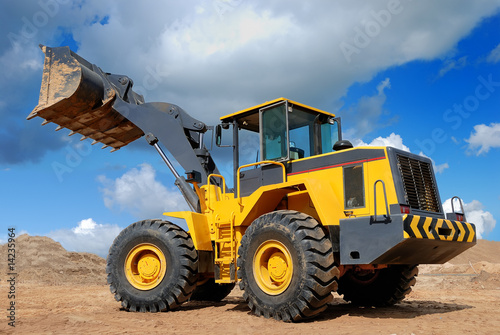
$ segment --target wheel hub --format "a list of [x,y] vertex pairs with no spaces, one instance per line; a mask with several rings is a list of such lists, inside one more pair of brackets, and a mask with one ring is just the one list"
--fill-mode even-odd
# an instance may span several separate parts
[[281,252],[275,252],[270,258],[268,264],[268,270],[271,277],[273,281],[281,282],[285,276],[288,268],[285,257]]
[[166,259],[164,253],[155,245],[148,243],[144,243],[136,246],[130,251],[126,258],[124,268],[126,277],[129,283],[134,287],[140,290],[149,290],[155,288],[161,282],[165,275],[166,271]]
[[284,292],[289,287],[293,274],[293,264],[292,257],[288,249],[282,242],[274,240],[270,240],[262,243],[258,248],[254,255],[253,264],[253,272],[256,283],[263,292],[269,295],[278,295]]
[[160,267],[160,262],[156,255],[152,254],[147,254],[143,256],[139,259],[138,266],[139,275],[143,278],[147,280],[149,280],[157,278],[159,273]]

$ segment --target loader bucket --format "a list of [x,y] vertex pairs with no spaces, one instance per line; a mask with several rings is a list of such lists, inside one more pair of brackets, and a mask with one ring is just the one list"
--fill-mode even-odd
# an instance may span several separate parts
[[123,92],[130,92],[138,103],[142,103],[142,97],[131,90],[132,82],[126,77],[122,82],[127,82],[129,86],[117,88],[107,78],[110,74],[104,73],[97,67],[71,51],[68,47],[62,47],[52,48],[44,46],[40,46],[45,55],[42,81],[38,105],[34,109],[27,118],[28,120],[38,116],[46,120],[41,125],[52,122],[60,126],[56,130],[67,128],[71,130],[70,136],[76,133],[83,135],[82,139],[91,138],[95,140],[92,144],[100,142],[104,144],[103,148],[110,146],[116,150],[143,136],[143,131],[112,107],[115,99],[120,98]]

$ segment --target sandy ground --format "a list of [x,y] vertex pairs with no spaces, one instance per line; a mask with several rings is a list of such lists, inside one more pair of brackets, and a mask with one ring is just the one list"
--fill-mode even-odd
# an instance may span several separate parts
[[[416,286],[408,298],[401,303],[389,308],[359,308],[347,304],[335,293],[333,303],[319,318],[299,323],[285,323],[254,316],[250,313],[237,288],[221,303],[187,302],[178,311],[164,313],[148,314],[127,312],[121,309],[119,303],[114,300],[102,276],[104,260],[94,255],[68,252],[48,238],[21,236],[18,240],[17,266],[19,271],[16,287],[16,328],[7,326],[6,309],[8,305],[6,277],[2,275],[0,283],[0,305],[2,313],[0,333],[31,334],[233,334],[397,334],[499,334],[500,327],[500,242],[483,241],[455,261],[442,265],[422,265]],[[5,246],[0,246],[1,255],[5,254]]]

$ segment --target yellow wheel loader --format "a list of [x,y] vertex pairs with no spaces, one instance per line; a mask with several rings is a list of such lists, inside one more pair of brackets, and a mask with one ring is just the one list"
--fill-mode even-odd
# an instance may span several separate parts
[[[325,310],[336,290],[348,302],[365,306],[385,306],[398,303],[410,292],[418,272],[417,264],[445,262],[476,244],[475,226],[466,220],[460,198],[451,202],[461,205],[450,213],[444,213],[430,159],[390,147],[356,147],[342,138],[340,118],[330,113],[284,98],[280,98],[222,117],[219,125],[211,127],[191,117],[180,107],[167,103],[146,103],[142,96],[133,91],[133,81],[126,76],[107,73],[64,47],[52,48],[41,46],[45,59],[39,104],[27,118],[42,117],[44,124],[51,122],[81,135],[116,150],[144,136],[148,143],[156,149],[175,177],[175,182],[192,211],[164,213],[168,217],[185,219],[188,232],[167,220],[146,220],[133,223],[118,235],[109,251],[106,270],[111,291],[124,308],[131,311],[154,312],[173,310],[188,300],[219,301],[228,295],[238,281],[250,309],[257,315],[287,321],[295,321],[315,316]],[[233,188],[226,187],[227,178],[220,174],[204,142],[204,134],[215,134],[216,145],[231,147],[233,154]],[[163,145],[186,172],[186,176],[180,175],[162,149]],[[229,139],[221,140],[223,134],[232,134]]]

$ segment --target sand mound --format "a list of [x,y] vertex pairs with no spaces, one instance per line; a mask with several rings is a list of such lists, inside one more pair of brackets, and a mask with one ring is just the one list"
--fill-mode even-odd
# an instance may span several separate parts
[[500,242],[494,241],[482,240],[478,240],[476,245],[451,260],[450,263],[455,264],[462,264],[475,263],[483,261],[491,263],[500,263]]
[[[35,283],[55,285],[80,284],[106,284],[106,278],[105,269],[106,263],[104,259],[94,254],[86,253],[69,252],[62,247],[61,244],[47,237],[39,236],[31,236],[24,234],[16,238],[16,271],[19,283]],[[7,255],[7,244],[0,245],[0,255]],[[8,273],[7,268],[2,268],[2,274]],[[4,262],[2,266],[8,266]]]

